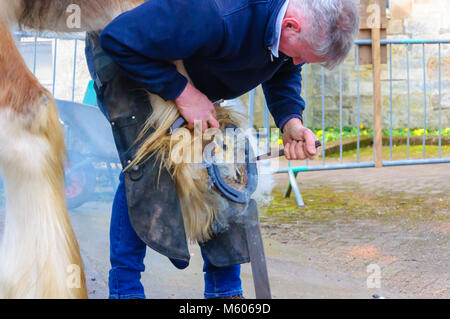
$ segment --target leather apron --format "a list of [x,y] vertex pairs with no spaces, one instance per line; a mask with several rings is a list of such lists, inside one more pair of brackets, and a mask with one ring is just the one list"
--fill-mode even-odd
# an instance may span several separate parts
[[[180,204],[175,184],[169,173],[163,168],[157,184],[160,163],[152,156],[147,162],[124,172],[124,176],[130,222],[140,239],[149,247],[171,259],[175,266],[179,268],[184,268],[188,265],[190,257]],[[122,166],[126,167],[131,161],[137,150],[138,146],[134,143],[146,120],[151,114],[152,108],[146,92],[140,84],[124,75],[110,57],[105,54],[98,41],[98,33],[88,33],[86,41],[86,56],[89,70],[93,79],[100,109],[110,122]],[[225,228],[215,224],[217,236],[207,242],[199,243],[211,263],[218,267],[223,267],[250,262],[246,231],[245,216],[257,214],[257,207],[255,202],[251,201],[246,205],[230,202],[228,208],[219,215],[225,219]],[[148,134],[154,132],[150,130]]]

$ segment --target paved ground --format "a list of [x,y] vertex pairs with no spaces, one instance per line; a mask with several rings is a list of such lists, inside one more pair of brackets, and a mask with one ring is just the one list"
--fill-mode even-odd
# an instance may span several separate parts
[[[297,256],[302,265],[309,265],[313,268],[349,276],[361,282],[366,281],[368,276],[367,266],[373,264],[378,265],[381,273],[381,288],[376,292],[393,297],[450,298],[450,248],[449,244],[450,222],[450,164],[437,165],[398,167],[392,167],[380,169],[362,169],[305,173],[298,177],[307,208],[300,210],[296,209],[293,198],[290,204],[281,200],[284,188],[278,187],[274,192],[275,199],[267,209],[263,218],[263,229],[265,236],[282,243],[284,247],[298,248]],[[285,176],[280,176],[278,185],[284,185]]]
[[[268,264],[274,298],[322,298],[326,297],[349,298],[366,298],[370,296],[370,292],[362,286],[358,281],[348,277],[318,270],[300,263],[293,257],[291,248],[267,238],[265,242],[267,248]],[[90,296],[94,298],[107,298],[107,275],[109,263],[108,256],[109,243],[108,239],[109,213],[110,206],[106,204],[90,203],[71,213],[71,217],[81,245],[84,261],[86,265]],[[202,261],[198,245],[191,245],[190,249],[192,257],[191,265],[185,270],[181,271],[172,266],[168,259],[148,249],[145,263],[147,269],[142,279],[148,298],[203,298],[203,284]],[[249,265],[244,265],[242,276],[246,297],[254,297],[253,284]]]
[[[302,174],[298,178],[307,208],[297,209],[294,199],[283,199],[283,190],[287,182],[286,175],[276,175],[276,187],[273,193],[274,200],[266,207],[261,208],[262,225],[272,289],[274,298],[370,298],[374,293],[393,298],[450,298],[449,257],[450,207],[450,164],[422,166],[394,167],[379,169],[360,169],[340,171],[310,172]],[[107,298],[107,283],[109,244],[108,233],[111,203],[104,201],[88,203],[70,213],[74,227],[79,239],[86,268],[90,297],[95,298]],[[149,298],[203,298],[202,262],[198,247],[191,245],[192,262],[188,269],[181,271],[174,268],[166,258],[148,250],[143,281]],[[254,297],[250,266],[244,264],[242,277],[246,297]],[[380,288],[367,288],[367,281],[369,274],[367,266],[380,271]],[[0,214],[0,230],[3,222]]]

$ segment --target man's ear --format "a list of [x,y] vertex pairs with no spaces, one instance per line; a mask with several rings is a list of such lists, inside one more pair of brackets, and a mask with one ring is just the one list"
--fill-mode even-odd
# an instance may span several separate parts
[[287,31],[292,31],[298,33],[300,33],[302,29],[302,27],[300,21],[294,18],[284,18],[282,22],[282,27]]

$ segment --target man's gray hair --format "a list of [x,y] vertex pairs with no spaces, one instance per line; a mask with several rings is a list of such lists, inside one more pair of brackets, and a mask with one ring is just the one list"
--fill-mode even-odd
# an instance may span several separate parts
[[303,35],[301,34],[302,38],[309,42],[314,50],[316,55],[325,59],[326,61],[323,65],[328,68],[331,69],[343,62],[353,45],[355,37],[359,28],[359,12],[357,0],[289,0],[294,2],[294,5],[307,20],[310,24],[312,34]]

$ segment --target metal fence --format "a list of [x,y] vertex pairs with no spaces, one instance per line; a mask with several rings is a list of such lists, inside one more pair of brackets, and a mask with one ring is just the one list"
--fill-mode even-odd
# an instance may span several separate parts
[[58,35],[50,33],[46,34],[39,34],[32,32],[15,32],[15,37],[16,41],[20,43],[25,38],[32,39],[33,43],[32,63],[30,67],[35,76],[38,64],[37,54],[38,50],[38,39],[48,39],[53,41],[52,64],[52,76],[51,91],[54,96],[55,92],[55,88],[57,81],[56,76],[58,72],[57,68],[58,46],[58,40],[69,40],[74,42],[73,59],[71,101],[75,101],[75,96],[77,64],[77,54],[79,41],[85,42],[85,36],[81,34],[74,34]]
[[[442,61],[441,57],[442,47],[450,44],[450,40],[403,40],[383,39],[380,43],[388,46],[389,89],[390,93],[389,110],[383,110],[389,113],[389,158],[383,161],[383,166],[411,165],[416,164],[450,163],[450,157],[444,157],[442,150],[443,133],[442,120],[443,110],[441,106],[442,92]],[[362,162],[360,158],[361,142],[360,116],[361,112],[359,48],[362,45],[370,45],[372,40],[355,40],[355,46],[356,98],[357,113],[356,160],[352,163],[344,163],[343,118],[343,70],[342,66],[334,72],[338,72],[339,102],[339,119],[335,126],[340,129],[339,150],[339,161],[331,163],[327,160],[327,145],[324,133],[322,137],[321,164],[312,164],[308,160],[298,165],[294,162],[288,162],[286,167],[277,168],[274,173],[287,173],[291,182],[286,195],[289,195],[292,189],[296,195],[297,203],[302,206],[303,202],[299,188],[296,181],[296,177],[299,172],[340,169],[361,168],[375,167],[375,160]],[[393,46],[406,46],[406,53],[404,57],[406,62],[407,102],[405,106],[405,113],[408,122],[406,141],[407,149],[405,158],[400,160],[393,160],[393,69],[392,52]],[[423,95],[423,122],[422,159],[410,159],[411,128],[410,123],[411,114],[410,65],[409,49],[414,46],[421,46],[422,51]],[[427,49],[431,45],[438,46],[438,79],[437,83],[439,100],[438,113],[438,158],[428,158],[426,153],[427,143],[427,91],[428,87],[426,59]],[[56,73],[57,75],[56,61],[58,53],[58,39],[73,40],[75,44],[74,51],[71,101],[74,101],[75,96],[77,61],[77,46],[79,41],[84,41],[84,35],[55,35],[51,34],[16,33],[17,40],[24,38],[34,38],[34,53],[32,69],[36,73],[37,58],[36,60],[37,38],[53,39],[54,43],[53,53],[52,82],[52,93],[55,93]],[[256,107],[263,107],[263,124],[266,136],[265,147],[269,152],[270,146],[270,118],[268,109],[266,104],[256,105],[255,99],[256,91],[252,90],[249,96],[249,125],[252,126]],[[321,68],[321,87],[322,131],[325,132],[326,107],[325,96],[325,70]],[[306,111],[309,106],[308,85],[309,87],[309,73],[312,66],[306,65],[303,69],[303,96],[306,103]],[[308,112],[305,112],[304,125],[309,126]]]
[[[390,159],[382,163],[386,166],[414,164],[439,163],[446,163],[450,161],[450,158],[442,157],[442,135],[443,131],[442,122],[442,110],[441,101],[442,97],[441,50],[442,45],[450,44],[450,40],[381,40],[381,44],[388,45],[389,55],[389,65],[390,83],[389,135]],[[405,72],[407,73],[408,93],[408,102],[405,106],[408,119],[407,132],[407,152],[405,160],[392,161],[393,131],[393,109],[392,46],[394,45],[403,45],[407,47],[405,57],[407,68]],[[414,160],[409,158],[409,153],[411,134],[410,116],[411,110],[410,88],[409,55],[409,47],[413,45],[420,45],[423,51],[422,60],[423,82],[423,154],[422,159]],[[439,119],[438,136],[439,158],[435,159],[426,158],[427,102],[426,57],[426,52],[425,47],[430,44],[434,44],[438,45],[438,67],[439,71],[438,82],[439,97],[438,116]],[[360,121],[361,104],[360,99],[360,83],[359,79],[360,67],[358,54],[360,50],[355,50],[356,54],[356,69],[357,79],[355,84],[357,93],[356,101],[357,109],[357,161],[353,164],[342,164],[343,143],[341,134],[340,145],[340,161],[339,168],[369,167],[373,166],[374,162],[360,163],[359,159],[361,138]],[[310,66],[306,64],[303,68],[303,95],[306,105],[304,119],[304,125],[308,127],[308,94],[308,73]],[[326,147],[325,136],[323,136],[321,141],[324,147],[322,149],[322,165],[316,165],[314,166],[306,165],[304,170],[333,169],[336,165],[331,166],[326,164],[326,156],[325,151]],[[340,113],[338,125],[342,134],[343,125],[342,118],[342,98],[343,94],[342,89],[342,66],[334,72],[339,73],[339,95],[340,99],[339,112]],[[323,67],[321,71],[322,93],[322,130],[325,130],[325,120],[326,116],[325,103],[325,71]],[[249,112],[250,120],[249,124],[253,126],[253,119],[255,112],[255,89],[250,93],[249,104]],[[270,134],[268,125],[269,121],[269,112],[266,105],[264,105],[264,126],[266,130],[266,134]],[[355,40],[355,46],[370,44],[372,40]],[[282,169],[278,172],[286,172],[286,169]],[[265,145],[269,149],[269,142]]]
[[[380,42],[388,47],[389,91],[389,110],[383,111],[389,113],[389,159],[383,159],[383,166],[392,166],[441,163],[450,163],[450,157],[444,157],[442,150],[443,133],[442,120],[443,111],[441,103],[442,97],[442,63],[441,54],[443,46],[450,44],[450,40],[420,40],[416,39],[400,40],[385,39]],[[337,70],[339,82],[335,84],[339,87],[339,120],[336,124],[339,128],[340,133],[339,148],[339,162],[330,164],[327,162],[325,133],[322,135],[321,164],[313,165],[307,160],[301,165],[295,165],[296,162],[289,162],[286,167],[278,168],[274,173],[285,173],[289,175],[290,184],[286,192],[287,197],[293,190],[299,206],[303,206],[304,204],[296,179],[298,172],[327,170],[375,167],[375,148],[373,161],[360,162],[361,140],[360,117],[361,113],[360,80],[359,46],[371,44],[371,40],[355,40],[356,95],[357,115],[356,160],[351,163],[343,163],[343,120],[342,116],[343,106],[343,66]],[[404,58],[406,62],[407,103],[405,107],[405,114],[407,118],[406,153],[404,159],[393,160],[393,72],[392,50],[395,45],[406,46],[406,51]],[[423,100],[423,116],[422,159],[410,159],[411,133],[411,97],[410,82],[411,84],[409,48],[413,46],[420,46],[422,50]],[[427,82],[426,49],[428,45],[437,45],[438,57],[438,79],[437,83],[438,89],[438,158],[427,158],[427,89],[429,85]],[[308,127],[308,114],[307,110],[309,105],[308,93],[308,74],[311,66],[305,65],[303,69],[303,95],[306,105],[304,116],[304,125]],[[325,102],[325,69],[321,68],[321,85],[322,131],[325,132],[326,107]],[[249,115],[251,119],[249,124],[253,126],[253,119],[255,112],[255,89],[250,93],[249,104]],[[270,135],[269,122],[269,114],[268,107],[263,105],[265,135]],[[270,150],[269,137],[266,141],[267,152]]]

